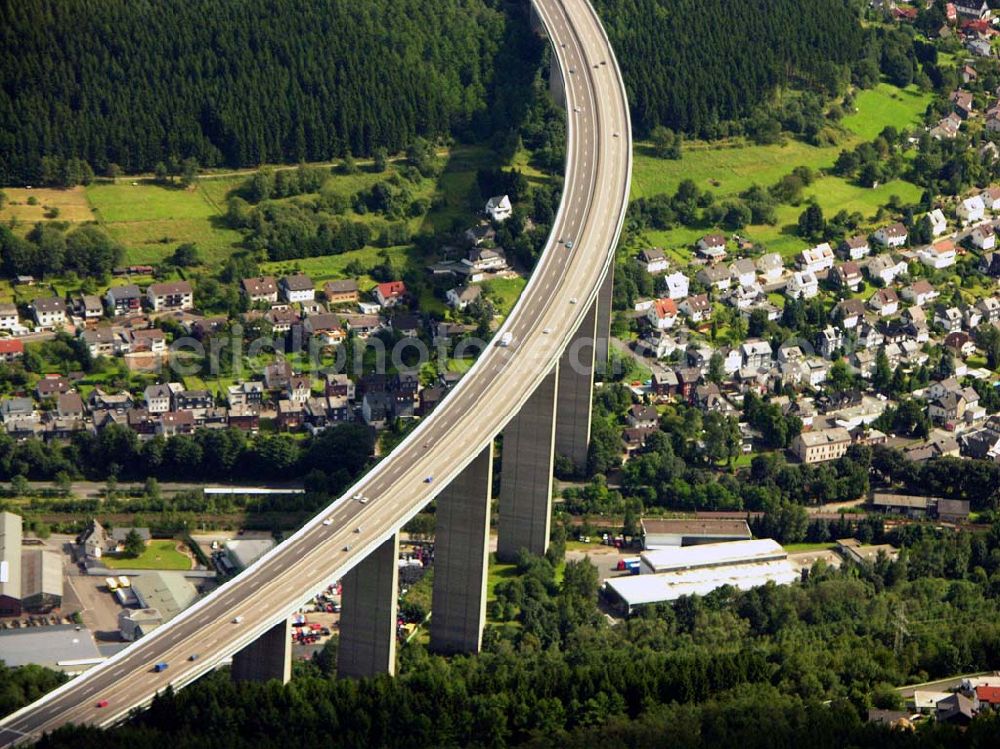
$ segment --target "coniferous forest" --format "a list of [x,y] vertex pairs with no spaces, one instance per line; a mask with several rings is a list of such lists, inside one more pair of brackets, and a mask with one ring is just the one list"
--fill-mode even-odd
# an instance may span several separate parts
[[602,0],[594,0],[624,73],[635,128],[641,136],[658,124],[701,137],[724,136],[727,123],[750,115],[779,85],[792,84],[828,89],[850,73],[849,66],[862,61],[865,38],[856,13],[845,0]]
[[[504,89],[513,65],[534,55],[512,54],[512,47],[531,45],[525,23],[510,25],[511,16],[525,14],[528,2],[505,3],[500,0],[233,0],[225,3],[206,0],[0,0],[0,183],[44,182],[42,158],[82,159],[100,174],[114,164],[127,172],[150,171],[159,163],[193,157],[202,166],[249,166],[267,162],[320,161],[347,154],[368,155],[377,147],[400,152],[418,136],[454,135],[482,139],[516,121],[519,98]],[[624,70],[637,131],[642,135],[658,124],[700,136],[724,135],[727,123],[748,116],[780,85],[789,83],[821,89],[835,87],[865,55],[865,38],[854,10],[840,0],[724,0],[598,0],[597,4]]]
[[0,183],[39,180],[42,156],[85,159],[99,174],[112,162],[128,172],[147,170],[171,158],[195,157],[201,165],[247,166],[264,162],[322,160],[350,152],[368,155],[377,146],[401,152],[416,137],[468,132],[476,136],[512,113],[492,107],[498,49],[505,43],[506,17],[494,0],[229,0],[2,0],[0,14]]

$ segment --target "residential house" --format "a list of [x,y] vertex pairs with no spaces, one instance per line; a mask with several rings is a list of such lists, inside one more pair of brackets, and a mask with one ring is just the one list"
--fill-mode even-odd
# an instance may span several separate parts
[[819,290],[818,281],[815,274],[811,271],[806,270],[804,271],[797,271],[793,273],[786,287],[785,293],[789,298],[794,299],[804,298],[808,299],[816,296]]
[[678,271],[664,277],[663,281],[666,293],[669,298],[676,300],[685,298],[689,292],[689,278],[683,273]]
[[21,327],[17,306],[12,303],[0,303],[0,329],[5,330],[14,330]]
[[980,196],[984,203],[986,210],[994,213],[1000,211],[1000,187],[992,186],[983,190],[980,194]]
[[151,414],[158,414],[167,412],[171,409],[173,398],[173,389],[167,384],[158,384],[145,387],[143,395],[143,399],[146,406],[146,411]]
[[175,436],[194,434],[195,428],[195,416],[193,412],[189,410],[182,411],[172,411],[161,413],[156,421],[156,433],[167,438]]
[[980,195],[976,195],[963,199],[956,208],[956,216],[965,224],[973,224],[982,221],[985,215],[985,205],[983,199]]
[[951,140],[956,138],[962,124],[962,120],[956,113],[952,112],[937,122],[937,124],[928,131],[930,136],[937,140]]
[[667,272],[669,268],[669,263],[661,248],[649,248],[641,251],[637,257],[637,260],[641,267],[650,275],[656,275]]
[[834,353],[842,349],[844,345],[844,336],[843,331],[840,327],[828,326],[819,333],[818,344],[821,355],[827,358],[832,358]]
[[285,391],[285,395],[287,399],[295,403],[304,404],[311,395],[311,381],[308,376],[300,375],[293,375],[288,381]]
[[735,261],[729,265],[729,269],[732,280],[742,287],[750,287],[756,285],[757,277],[757,271],[755,263],[749,259],[744,258]]
[[680,311],[693,323],[700,323],[705,321],[710,317],[712,309],[711,304],[706,294],[701,294],[688,297],[682,301],[679,307]]
[[148,305],[155,312],[171,310],[188,310],[193,309],[193,289],[190,283],[186,281],[175,281],[151,284],[147,289],[146,296]]
[[268,276],[261,276],[254,278],[246,278],[241,281],[243,292],[251,303],[265,302],[274,303],[278,302],[278,288],[274,277]]
[[482,291],[481,287],[474,285],[469,285],[462,287],[456,287],[448,290],[446,296],[449,305],[455,309],[460,310],[465,310],[469,305],[477,300],[481,297]]
[[296,303],[309,302],[315,300],[315,286],[313,280],[307,275],[301,273],[285,277],[280,280],[281,295],[287,303]]
[[194,389],[192,390],[180,390],[173,393],[173,409],[179,411],[192,411],[208,409],[214,407],[214,398],[208,390],[202,389]]
[[902,290],[902,297],[907,301],[921,307],[936,300],[940,294],[926,279],[919,279]]
[[871,309],[879,313],[880,316],[887,317],[896,314],[899,308],[899,297],[893,289],[885,288],[876,291],[869,299],[868,304]]
[[74,297],[72,301],[72,314],[76,317],[82,319],[86,323],[92,322],[100,319],[104,313],[103,305],[100,297],[96,295],[89,295],[85,294]]
[[662,298],[654,301],[653,305],[647,313],[647,317],[651,324],[657,329],[662,330],[672,328],[675,324],[678,313],[677,303],[673,300],[668,298]]
[[838,459],[843,456],[852,443],[851,436],[847,429],[840,427],[831,427],[802,433],[793,439],[791,446],[792,453],[803,463],[810,464]]
[[323,287],[323,292],[328,304],[332,305],[356,303],[359,299],[359,288],[356,280],[350,279],[327,281]]
[[951,0],[959,17],[964,19],[981,20],[988,20],[991,16],[991,10],[987,0]]
[[38,326],[42,328],[50,328],[59,327],[67,323],[66,306],[63,300],[57,297],[50,297],[36,299],[30,305],[35,320]]
[[942,210],[937,208],[926,214],[926,219],[932,236],[937,237],[943,234],[947,231],[947,220]]
[[259,407],[263,401],[264,383],[257,381],[245,381],[230,386],[227,390],[227,399],[230,406],[247,406],[255,408]]
[[265,366],[263,374],[264,385],[267,390],[282,390],[286,388],[289,380],[293,374],[291,366],[286,360],[279,360]]
[[744,342],[740,348],[742,356],[743,366],[748,368],[757,369],[770,367],[773,357],[773,353],[772,348],[769,342],[761,339],[751,339]]
[[227,422],[230,427],[236,429],[254,434],[259,431],[259,411],[254,407],[244,404],[231,405],[227,412]]
[[391,400],[390,396],[384,392],[366,392],[363,397],[361,407],[361,414],[366,424],[377,430],[385,428],[387,421],[392,416]]
[[950,351],[955,355],[964,359],[974,354],[976,350],[976,344],[970,335],[963,331],[949,333],[945,338],[942,344],[944,348]]
[[347,314],[341,316],[341,320],[350,332],[363,339],[368,337],[371,334],[380,330],[384,327],[383,320],[378,315],[366,314]]
[[56,412],[59,417],[80,419],[85,415],[86,411],[83,401],[79,394],[74,391],[58,394],[56,401]]
[[121,338],[112,327],[103,326],[84,330],[79,336],[87,347],[91,357],[105,356],[110,357],[115,355],[121,351]]
[[496,231],[487,221],[467,230],[464,235],[466,240],[473,246],[490,245],[496,240]]
[[264,318],[271,326],[272,332],[276,334],[285,334],[290,332],[293,325],[297,325],[301,319],[299,313],[293,309],[287,306],[277,306],[265,313]]
[[378,284],[373,292],[376,300],[381,306],[386,308],[394,306],[405,300],[407,293],[407,289],[404,281],[393,281]]
[[956,261],[956,247],[954,242],[949,239],[943,239],[931,245],[921,248],[917,253],[919,258],[924,265],[937,270],[943,269],[954,265]]
[[703,236],[699,239],[696,246],[699,255],[710,263],[714,264],[722,261],[726,256],[726,241],[724,235],[718,233],[714,233]]
[[277,416],[276,423],[279,430],[284,431],[293,431],[302,427],[305,419],[305,409],[301,402],[285,399],[277,401]]
[[715,265],[709,265],[698,271],[696,278],[699,282],[708,287],[721,291],[727,290],[731,284],[731,275],[727,268]]
[[768,253],[758,258],[756,264],[757,270],[761,277],[764,283],[768,284],[779,281],[784,272],[784,263],[782,257],[777,253]]
[[959,115],[963,120],[967,120],[974,115],[974,107],[973,96],[971,92],[959,89],[952,92],[949,96],[949,100],[953,105],[955,113]]
[[92,410],[105,410],[123,413],[133,407],[134,401],[131,395],[126,391],[122,391],[118,393],[108,393],[99,388],[95,388],[91,393],[88,399],[88,402]]
[[109,288],[105,296],[107,306],[112,316],[122,316],[140,312],[142,304],[142,293],[137,285],[130,284]]
[[847,261],[833,268],[831,275],[834,282],[842,289],[848,289],[852,291],[856,291],[860,285],[863,279],[860,267],[855,261]]
[[994,252],[988,252],[983,254],[978,265],[978,269],[985,274],[993,278],[1000,278],[1000,253]]
[[845,258],[856,261],[868,255],[871,251],[869,241],[867,237],[863,235],[858,235],[845,239],[841,244],[839,250]]
[[872,280],[880,281],[887,286],[895,282],[897,277],[906,273],[908,269],[907,264],[902,261],[896,260],[889,255],[879,255],[871,260],[866,268],[869,276]]
[[503,250],[499,248],[472,247],[468,251],[466,257],[462,259],[463,272],[470,276],[481,277],[483,273],[503,271],[509,267]]
[[852,298],[839,302],[834,309],[834,317],[839,320],[841,325],[846,329],[854,329],[864,318],[864,313],[865,309],[864,304],[861,300]]
[[60,394],[71,391],[72,387],[69,381],[64,377],[58,375],[48,374],[36,383],[35,392],[36,397],[40,400],[44,400],[50,398],[57,398]]
[[500,223],[511,217],[513,208],[508,195],[492,196],[487,202],[485,208],[485,213],[495,222]]
[[966,321],[966,327],[973,329],[978,323],[994,324],[1000,322],[1000,300],[995,296],[981,298],[973,305],[973,309],[977,312],[979,319],[975,324],[969,324],[968,318]]
[[992,225],[988,224],[985,224],[975,227],[969,236],[970,241],[973,246],[980,250],[985,251],[993,250],[996,245],[996,240],[995,231]]
[[935,310],[934,319],[934,323],[942,327],[946,333],[950,333],[960,331],[962,327],[963,317],[962,312],[956,307],[946,307],[943,305],[938,305]]
[[331,346],[339,344],[345,340],[346,334],[337,315],[332,313],[325,313],[307,317],[303,322],[303,330],[306,334],[315,338],[324,346]]
[[877,242],[885,247],[892,248],[897,248],[906,244],[908,237],[907,230],[903,224],[898,222],[887,226],[879,228],[874,234],[874,238]]
[[16,339],[0,339],[0,360],[6,363],[10,363],[23,357],[24,353],[24,346],[23,341]]
[[749,286],[744,286],[740,285],[728,292],[724,299],[725,302],[743,312],[750,310],[763,300],[766,301],[766,296],[760,286],[756,282]]
[[130,353],[142,353],[165,354],[167,350],[166,336],[163,330],[155,329],[150,329],[130,330],[128,334],[128,348]]
[[630,407],[626,417],[630,427],[637,428],[654,429],[658,427],[659,421],[659,415],[655,408],[645,405],[639,404],[635,404]]
[[820,274],[832,268],[834,264],[834,253],[829,243],[824,242],[810,249],[802,251],[798,257],[797,261],[800,268],[804,271],[809,271],[815,274]]
[[405,314],[397,314],[390,319],[389,324],[394,332],[404,337],[414,338],[418,337],[423,327],[423,321],[420,315],[407,313]]

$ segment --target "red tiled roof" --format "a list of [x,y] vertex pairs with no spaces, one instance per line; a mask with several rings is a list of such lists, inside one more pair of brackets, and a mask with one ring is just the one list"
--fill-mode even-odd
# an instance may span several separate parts
[[992,686],[976,686],[976,695],[979,700],[990,704],[1000,704],[1000,687]]
[[406,287],[404,281],[394,281],[392,282],[382,283],[377,286],[378,292],[383,298],[388,298],[402,295],[406,293]]
[[23,353],[24,349],[23,342],[20,340],[4,339],[0,339],[0,354]]

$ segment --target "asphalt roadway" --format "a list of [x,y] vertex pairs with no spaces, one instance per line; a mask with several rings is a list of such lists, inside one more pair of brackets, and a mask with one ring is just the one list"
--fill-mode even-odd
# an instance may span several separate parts
[[[615,57],[588,0],[535,0],[564,75],[568,124],[567,165],[563,200],[548,246],[514,311],[500,331],[512,333],[511,346],[492,345],[434,413],[359,483],[306,526],[244,572],[168,623],[112,658],[0,722],[0,746],[34,738],[65,723],[108,725],[125,718],[131,708],[147,704],[159,689],[184,687],[254,640],[332,580],[341,577],[421,509],[498,434],[550,370],[593,302],[610,266],[627,201],[631,167],[631,140],[625,91]],[[154,673],[153,665],[167,661],[169,669]],[[363,503],[352,498],[358,492],[369,500]]]

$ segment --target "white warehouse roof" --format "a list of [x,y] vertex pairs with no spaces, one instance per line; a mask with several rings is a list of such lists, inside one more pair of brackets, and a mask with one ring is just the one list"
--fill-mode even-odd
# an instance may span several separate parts
[[681,571],[701,568],[782,560],[786,559],[787,554],[779,544],[771,539],[761,539],[705,544],[683,547],[670,547],[645,551],[639,556],[646,567],[656,573]]
[[706,567],[662,574],[644,574],[607,579],[605,584],[610,591],[624,602],[629,609],[640,605],[672,601],[684,596],[705,595],[724,585],[730,585],[740,590],[746,590],[771,582],[778,584],[789,584],[800,579],[800,572],[789,560],[780,560],[731,565],[713,568]]

